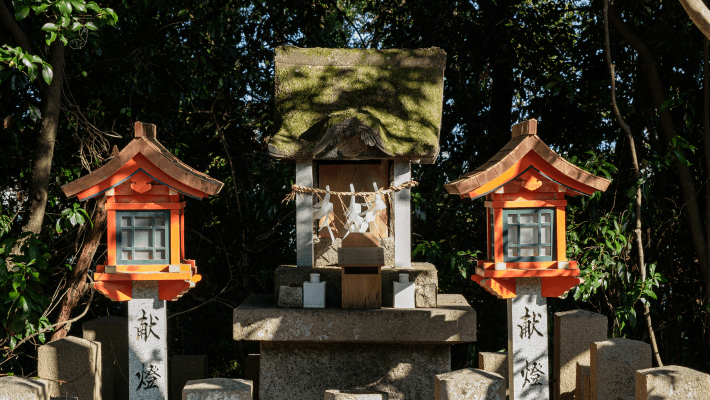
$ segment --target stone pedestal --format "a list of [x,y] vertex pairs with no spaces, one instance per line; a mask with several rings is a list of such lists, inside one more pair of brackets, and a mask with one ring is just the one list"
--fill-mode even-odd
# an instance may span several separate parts
[[274,306],[273,295],[252,295],[234,311],[234,340],[260,340],[260,398],[272,400],[292,399],[307,400],[322,400],[326,390],[337,388],[341,390],[373,390],[387,393],[390,400],[431,400],[434,396],[434,375],[450,372],[450,344],[476,341],[476,314],[461,295],[439,295],[437,308],[403,309],[386,308],[361,310],[327,309],[285,309]]
[[508,332],[508,341],[509,363],[509,390],[510,400],[546,400],[550,399],[549,388],[548,336],[546,299],[541,295],[541,278],[516,278],[516,297],[507,300]]
[[[126,318],[111,316],[106,316],[82,323],[83,339],[100,342],[102,347],[103,391],[103,400],[129,400],[128,381],[128,322]],[[107,392],[113,387],[112,393]]]
[[[393,282],[399,281],[399,273],[408,273],[410,282],[415,282],[415,307],[420,308],[432,308],[436,307],[438,280],[436,267],[429,263],[416,263],[411,263],[411,268],[401,268],[385,267],[381,268],[382,280],[382,307],[393,307],[394,294],[393,289]],[[334,266],[327,266],[310,268],[300,267],[293,265],[281,265],[274,271],[274,293],[275,299],[279,299],[281,286],[300,285],[309,280],[311,272],[320,274],[320,282],[326,282],[326,307],[335,308],[340,308],[342,301],[342,285],[341,268]]]
[[635,396],[635,372],[639,370],[650,368],[652,364],[651,346],[644,342],[619,338],[598,342],[593,342],[590,347],[590,399],[595,400],[615,400],[617,396]]
[[603,341],[607,339],[607,317],[601,314],[580,310],[554,313],[554,356],[555,400],[573,400],[576,383],[576,363],[589,366],[589,352],[591,342]]
[[354,391],[327,390],[324,396],[324,400],[389,400],[386,394],[373,391],[362,391],[358,390]]
[[159,300],[158,281],[133,281],[133,299],[128,301],[129,388],[130,400],[167,400],[168,392],[167,380],[168,374],[166,301]]
[[636,389],[635,396],[636,400],[652,400],[657,399],[680,400],[705,399],[710,397],[710,375],[685,367],[672,365],[662,367],[652,368],[636,371]]
[[[49,381],[49,395],[59,397],[76,397],[87,400],[101,400],[102,369],[101,364],[101,343],[70,336],[48,343],[38,348],[38,364],[37,375]],[[62,385],[60,381],[66,381]]]

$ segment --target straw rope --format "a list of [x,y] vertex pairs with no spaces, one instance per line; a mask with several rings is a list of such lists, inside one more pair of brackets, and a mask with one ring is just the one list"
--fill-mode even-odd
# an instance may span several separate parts
[[329,194],[340,197],[341,196],[350,196],[365,197],[378,194],[387,195],[391,193],[414,187],[418,185],[418,182],[411,180],[397,186],[391,186],[386,189],[381,189],[375,192],[347,192],[329,191],[324,189],[300,186],[298,185],[292,185],[292,191],[286,196],[282,202],[289,202],[295,199],[296,194]]

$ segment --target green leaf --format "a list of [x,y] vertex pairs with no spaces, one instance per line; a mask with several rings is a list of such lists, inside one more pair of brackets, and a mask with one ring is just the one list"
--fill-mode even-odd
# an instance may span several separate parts
[[82,28],[83,25],[80,23],[76,21],[72,24],[71,29],[73,31],[77,31]]
[[41,29],[44,31],[52,32],[56,32],[58,31],[58,27],[55,24],[51,23],[47,23],[43,25]]
[[19,21],[25,18],[29,15],[30,10],[30,6],[28,5],[23,5],[18,7],[17,6],[15,13],[15,18],[18,22]]
[[102,10],[107,13],[112,19],[114,23],[117,23],[118,21],[118,17],[116,13],[113,9],[107,7]]
[[83,13],[87,10],[86,6],[83,1],[77,0],[71,0],[71,3],[76,10]]
[[55,4],[59,10],[61,14],[65,16],[69,16],[72,12],[72,8],[71,3],[67,0],[61,0],[56,3]]
[[101,8],[93,1],[89,1],[91,2],[86,3],[87,8],[99,13],[101,12]]
[[48,85],[52,83],[53,77],[53,71],[50,65],[46,63],[42,65],[42,75],[44,80]]
[[90,21],[85,24],[85,25],[89,30],[96,31],[98,30],[98,27],[92,22]]
[[22,317],[25,318],[29,315],[30,311],[30,307],[27,301],[24,296],[20,296],[17,302],[18,307],[22,309]]
[[46,11],[50,4],[46,3],[38,6],[32,6],[32,8],[34,11],[36,15],[38,15]]

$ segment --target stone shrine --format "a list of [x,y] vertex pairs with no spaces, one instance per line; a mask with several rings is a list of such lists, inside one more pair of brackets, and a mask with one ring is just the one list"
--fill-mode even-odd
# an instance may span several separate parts
[[513,126],[511,140],[486,163],[475,170],[445,185],[447,192],[466,198],[474,199],[485,196],[488,237],[487,260],[479,260],[472,280],[499,298],[507,299],[508,337],[509,392],[510,400],[532,400],[549,399],[548,320],[545,297],[560,297],[580,282],[577,263],[566,259],[565,196],[587,195],[606,190],[611,181],[591,174],[566,161],[544,144],[537,134],[537,121],[532,119]]
[[104,265],[96,265],[93,288],[114,301],[128,301],[128,386],[131,400],[166,400],[168,395],[168,369],[166,301],[175,301],[202,279],[193,260],[185,260],[184,243],[184,219],[185,197],[201,199],[218,193],[224,184],[182,163],[156,139],[156,125],[136,121],[134,139],[102,167],[61,187],[67,197],[77,196],[81,201],[104,195],[107,217],[107,259]]
[[[275,96],[277,132],[268,145],[273,156],[296,164],[296,184],[289,198],[296,201],[296,264],[279,266],[275,271],[274,295],[252,295],[234,311],[234,339],[261,342],[259,398],[274,400],[286,399],[321,400],[327,394],[361,390],[384,393],[390,400],[434,398],[434,376],[451,371],[451,344],[476,341],[476,313],[461,295],[438,294],[437,271],[430,263],[411,263],[410,191],[417,183],[411,180],[411,163],[432,164],[438,157],[446,54],[439,48],[407,50],[304,49],[283,46],[275,51]],[[325,282],[325,308],[277,307],[287,293],[313,282],[311,274],[318,274],[318,282]]]

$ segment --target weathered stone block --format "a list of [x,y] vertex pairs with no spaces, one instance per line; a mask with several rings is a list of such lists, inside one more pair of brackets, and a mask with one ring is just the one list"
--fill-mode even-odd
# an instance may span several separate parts
[[[128,381],[128,319],[114,316],[106,316],[82,323],[83,339],[100,342],[102,348],[103,390],[102,395],[104,400],[129,400]],[[109,390],[112,385],[113,391]]]
[[171,373],[170,377],[171,393],[171,399],[178,400],[182,398],[182,390],[189,381],[201,380],[208,377],[208,355],[174,355],[171,360]]
[[377,392],[373,391],[361,390],[350,390],[346,391],[334,390],[326,390],[324,400],[387,400],[388,398],[386,393]]
[[[341,342],[371,342],[380,343],[387,342],[410,343],[461,343],[476,341],[476,313],[461,295],[439,295],[437,308],[393,309],[367,309],[349,310],[328,308],[324,309],[282,308],[273,306],[273,298],[269,295],[252,295],[234,310],[234,340],[273,341]],[[322,389],[320,396],[324,390],[339,386],[335,385]]]
[[479,369],[486,371],[495,373],[502,376],[505,380],[506,388],[508,388],[508,352],[479,352],[478,361],[479,359]]
[[241,400],[252,400],[252,382],[240,379],[214,378],[210,379],[196,380],[188,381],[182,392],[182,400],[214,400],[218,399]]
[[502,376],[496,373],[472,368],[469,368],[442,374],[436,375],[435,380],[435,400],[506,400],[505,380]]
[[[40,347],[38,351],[38,375],[50,381],[49,386],[49,395],[58,397],[71,396],[80,398],[84,400],[101,400],[102,367],[101,362],[101,343],[75,337],[67,336],[67,337],[48,343]],[[67,382],[60,385],[60,381]]]
[[252,381],[253,385],[253,400],[259,400],[260,376],[260,354],[249,354],[245,359],[245,367],[244,365],[245,376],[247,380]]
[[389,400],[431,400],[434,396],[434,375],[450,371],[450,344],[433,345],[423,344],[325,343],[287,342],[268,342],[261,342],[261,367],[260,398],[272,400],[322,400],[326,390],[337,387],[341,390],[372,390],[387,393]]
[[[411,268],[404,268],[382,267],[382,291],[383,307],[393,307],[393,282],[398,281],[400,272],[409,274],[409,280],[416,283],[415,295],[417,308],[435,308],[438,290],[438,282],[437,269],[430,263],[411,263]],[[340,308],[342,301],[342,284],[341,269],[336,266],[321,266],[314,268],[297,267],[293,265],[281,265],[274,271],[274,298],[279,300],[279,293],[281,286],[288,286],[292,284],[300,285],[309,280],[311,273],[319,273],[321,282],[327,282],[326,289],[326,307]]]
[[0,376],[0,400],[49,400],[50,398],[49,390],[50,390],[48,381],[41,379],[31,379],[13,376]]
[[576,365],[576,384],[574,398],[576,400],[590,400],[590,367],[587,365],[582,365],[578,363]]
[[279,307],[290,308],[299,308],[303,307],[303,288],[299,287],[281,286],[279,291],[278,304]]
[[418,308],[433,308],[437,307],[438,285],[434,283],[425,283],[427,284],[417,285],[415,291],[415,306]]
[[651,348],[649,344],[639,341],[620,338],[616,338],[604,341],[592,342],[590,349],[590,399],[595,400],[613,400],[620,396],[635,396],[635,371],[651,367]]
[[658,400],[662,399],[675,400],[698,400],[710,398],[710,375],[685,367],[673,365],[668,366],[640,370],[636,371],[636,400]]
[[607,339],[607,317],[601,314],[580,310],[554,313],[554,376],[556,380],[554,391],[554,400],[571,400],[574,396],[576,381],[576,364],[589,365],[589,351],[591,342],[603,341]]

